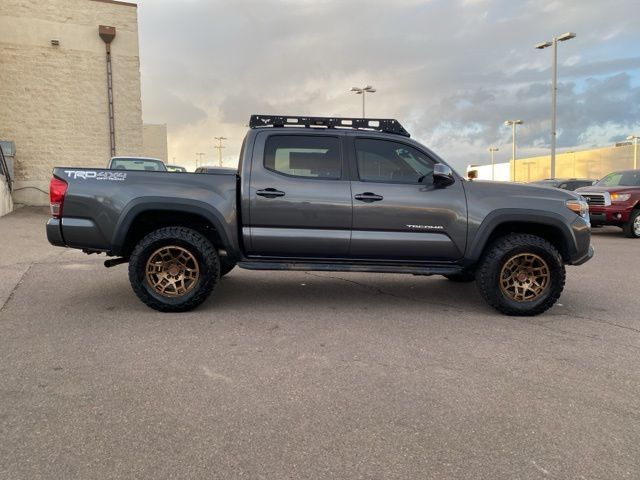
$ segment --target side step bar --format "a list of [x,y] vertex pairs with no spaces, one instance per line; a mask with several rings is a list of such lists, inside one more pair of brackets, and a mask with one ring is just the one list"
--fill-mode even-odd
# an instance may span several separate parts
[[275,261],[241,261],[236,265],[241,268],[251,270],[284,270],[307,271],[361,272],[380,273],[394,273],[420,275],[447,275],[459,273],[463,270],[460,266],[440,266],[436,265],[432,266],[411,264],[398,265],[382,264],[327,263],[311,262],[305,263],[297,262]]

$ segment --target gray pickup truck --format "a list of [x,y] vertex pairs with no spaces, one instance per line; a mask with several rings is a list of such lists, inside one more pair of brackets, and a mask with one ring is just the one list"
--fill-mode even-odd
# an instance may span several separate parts
[[442,275],[455,282],[476,281],[481,294],[489,305],[508,315],[536,315],[550,308],[560,296],[565,284],[565,265],[581,265],[593,256],[587,203],[574,193],[534,186],[464,180],[433,152],[413,140],[397,120],[253,115],[242,147],[237,171],[222,168],[206,174],[133,171],[55,167],[50,187],[52,217],[45,228],[50,243],[114,257],[105,261],[106,267],[129,262],[129,277],[133,290],[146,305],[161,311],[185,311],[200,305],[211,293],[221,278],[235,267],[257,270],[307,270]]

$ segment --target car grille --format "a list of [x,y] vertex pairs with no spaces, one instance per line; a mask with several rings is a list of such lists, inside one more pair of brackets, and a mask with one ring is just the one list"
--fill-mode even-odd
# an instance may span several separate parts
[[587,202],[589,206],[606,206],[611,204],[609,195],[604,193],[590,193],[584,192],[586,193],[580,193],[582,197],[584,197]]

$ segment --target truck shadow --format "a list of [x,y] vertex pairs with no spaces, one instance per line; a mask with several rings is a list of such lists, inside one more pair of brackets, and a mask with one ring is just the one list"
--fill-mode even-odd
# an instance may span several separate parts
[[482,300],[473,283],[462,284],[449,281],[440,276],[422,277],[403,275],[349,274],[330,272],[287,272],[272,274],[261,272],[234,271],[227,277],[221,280],[213,294],[201,308],[221,313],[228,309],[237,312],[241,310],[258,312],[266,308],[273,309],[308,311],[330,309],[349,311],[413,307],[427,309],[433,314],[439,310],[467,312],[492,311]]

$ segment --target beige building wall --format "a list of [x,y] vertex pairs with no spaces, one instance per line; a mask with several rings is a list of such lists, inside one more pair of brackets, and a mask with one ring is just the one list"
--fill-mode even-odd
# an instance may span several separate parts
[[[601,179],[610,172],[634,168],[634,147],[631,143],[624,145],[607,147],[588,150],[564,152],[556,154],[556,178],[572,178]],[[495,180],[511,181],[515,173],[516,182],[527,182],[550,178],[550,155],[526,158],[516,159],[514,172],[514,161],[495,164]],[[478,171],[478,178],[487,180],[491,179],[491,165],[469,166],[466,171],[473,170]]]
[[167,132],[167,128],[166,124],[143,124],[143,156],[157,158],[163,160],[166,164],[168,161]]
[[[143,150],[137,16],[136,4],[96,0],[1,0],[0,5],[0,139],[14,141],[16,145],[14,199],[15,203],[48,204],[48,184],[53,166],[106,166],[110,157],[105,44],[98,35],[98,25],[116,26],[116,35],[112,47],[116,148],[117,155],[141,155]],[[59,41],[59,47],[51,44],[54,39]]]

